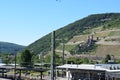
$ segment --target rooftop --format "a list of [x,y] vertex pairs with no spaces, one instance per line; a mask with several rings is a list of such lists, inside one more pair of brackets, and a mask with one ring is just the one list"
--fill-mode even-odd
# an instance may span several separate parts
[[120,64],[94,64],[96,65],[92,64],[79,64],[81,65],[73,64],[67,64],[59,66],[58,66],[55,68],[62,69],[76,69],[89,70],[97,70],[111,72],[120,72]]

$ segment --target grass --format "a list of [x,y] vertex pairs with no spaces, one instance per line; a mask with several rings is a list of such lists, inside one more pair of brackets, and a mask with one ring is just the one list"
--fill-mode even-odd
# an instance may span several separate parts
[[95,53],[97,55],[103,56],[107,54],[113,55],[116,56],[120,56],[120,45],[98,45],[97,49],[95,50],[96,51],[91,53]]
[[120,36],[120,31],[113,31],[111,32],[110,32],[109,36]]
[[[120,31],[103,31],[101,32],[95,32],[93,35],[94,38],[100,37],[98,38],[104,38],[110,36],[120,36]],[[90,34],[86,35],[77,36],[73,37],[69,42],[77,42],[86,41],[88,37]]]
[[[111,32],[109,31],[104,31],[100,32],[94,31],[93,37],[95,38],[100,37],[98,38],[103,38],[109,36]],[[75,42],[86,41],[87,40],[89,35],[90,35],[92,34],[88,34],[86,35],[76,36],[72,38],[69,42]],[[118,34],[120,35],[119,33],[115,33]],[[114,32],[113,34],[115,34]]]
[[84,32],[85,34],[89,33],[98,32],[102,30],[102,26],[96,28],[85,30]]
[[[65,45],[65,50],[68,51],[69,51],[75,47],[77,46],[75,45]],[[59,50],[62,50],[62,45],[60,45],[56,48]]]
[[79,36],[76,36],[72,38],[69,42],[73,42],[84,41],[87,39],[88,35],[83,35]]
[[62,52],[56,52],[57,55],[61,57],[62,56]]
[[112,39],[107,39],[104,41],[117,41],[118,42],[119,41],[120,43],[120,38],[110,38]]
[[94,34],[94,37],[98,37],[103,38],[109,35],[110,32],[108,31],[104,31],[99,33]]

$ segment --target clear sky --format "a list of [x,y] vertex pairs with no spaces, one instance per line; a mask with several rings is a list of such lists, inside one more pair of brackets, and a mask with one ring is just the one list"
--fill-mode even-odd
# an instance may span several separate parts
[[77,20],[87,16],[91,14],[103,13],[107,13],[114,12],[119,13],[120,11],[120,0],[57,0],[59,1],[53,0],[0,0],[0,41],[16,43],[22,45],[28,45],[33,42],[37,40],[43,36],[51,32],[64,26]]

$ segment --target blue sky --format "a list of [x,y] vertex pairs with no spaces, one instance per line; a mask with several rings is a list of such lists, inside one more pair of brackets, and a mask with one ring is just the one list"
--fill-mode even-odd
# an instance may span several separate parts
[[57,0],[59,1],[53,0],[0,0],[0,41],[16,43],[22,45],[28,45],[33,42],[37,40],[43,36],[51,32],[64,26],[77,20],[87,16],[91,14],[105,13],[116,12],[114,13],[119,13],[120,11],[119,4],[120,6],[120,0]]

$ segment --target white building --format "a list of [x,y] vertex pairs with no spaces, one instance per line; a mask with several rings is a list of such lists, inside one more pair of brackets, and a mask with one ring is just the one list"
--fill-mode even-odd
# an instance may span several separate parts
[[73,64],[64,64],[66,65],[58,66],[56,67],[57,71],[62,70],[64,70],[66,73],[66,78],[65,76],[66,80],[120,80],[120,64],[94,64],[96,65],[90,64],[83,64],[79,65]]

